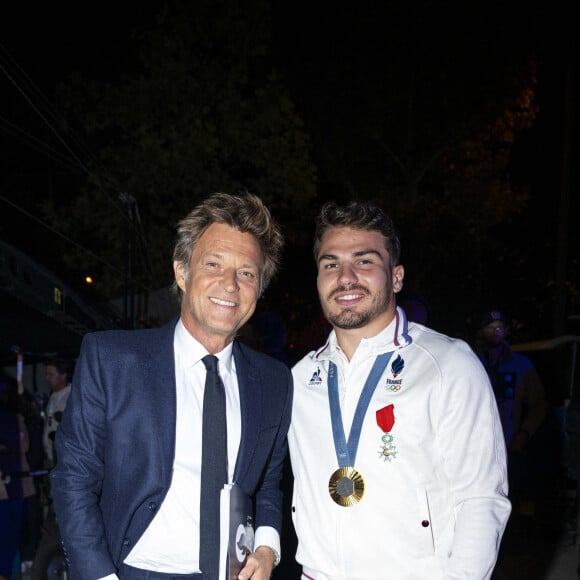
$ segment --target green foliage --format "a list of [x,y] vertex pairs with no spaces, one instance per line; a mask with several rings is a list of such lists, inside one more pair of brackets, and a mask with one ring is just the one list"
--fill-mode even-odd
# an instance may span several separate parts
[[[95,265],[102,286],[111,297],[120,293],[124,279],[117,274],[124,269],[128,243],[139,239],[140,285],[158,287],[171,283],[171,252],[175,222],[211,192],[249,190],[263,197],[275,217],[306,207],[315,193],[316,173],[310,158],[309,138],[291,100],[280,79],[267,63],[269,23],[266,4],[261,2],[205,1],[168,2],[153,26],[137,31],[133,41],[142,47],[138,70],[106,82],[75,77],[61,90],[66,106],[85,128],[92,142],[98,145],[98,161],[91,166],[93,178],[67,207],[46,209],[69,224],[73,235],[81,236],[117,259],[112,269]],[[128,219],[135,214],[119,198],[123,191],[135,199],[139,220]],[[79,254],[68,258],[78,262]]]

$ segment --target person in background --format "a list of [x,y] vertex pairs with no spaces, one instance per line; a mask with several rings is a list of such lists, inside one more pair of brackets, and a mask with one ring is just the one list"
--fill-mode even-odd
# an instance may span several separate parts
[[[33,477],[35,493],[24,500],[23,515],[20,550],[21,562],[21,572],[27,572],[32,567],[32,563],[41,539],[44,515],[43,505],[47,503],[46,486],[49,478],[43,477]],[[27,455],[28,466],[32,472],[41,473],[45,468],[45,457],[43,440],[44,428],[44,418],[42,412],[42,406],[35,396],[23,385],[23,391],[21,397],[23,414],[28,434],[29,444]]]
[[377,580],[382,578],[428,580],[459,578],[478,580],[490,578],[498,555],[498,548],[511,508],[507,495],[506,452],[497,408],[489,380],[477,356],[466,343],[407,321],[404,310],[396,306],[396,295],[403,287],[404,269],[400,262],[400,243],[392,220],[373,202],[351,202],[345,205],[325,203],[317,219],[313,253],[318,268],[317,287],[322,309],[333,328],[326,342],[293,366],[294,396],[291,426],[288,437],[294,480],[292,516],[298,539],[296,558],[301,565],[304,580]]
[[18,385],[16,379],[3,374],[0,377],[0,580],[10,579],[15,567],[18,563],[24,503],[25,498],[35,495],[33,479],[28,475],[29,467],[26,455],[28,451],[29,441],[24,416],[22,412],[23,403],[21,395],[18,395]]
[[498,406],[504,436],[508,451],[508,474],[510,497],[517,513],[529,511],[533,506],[529,507],[530,496],[533,492],[529,470],[530,466],[529,449],[530,441],[544,421],[548,408],[544,387],[533,363],[529,358],[512,350],[507,340],[509,328],[506,316],[498,309],[490,309],[482,315],[479,327],[476,350],[489,376]]
[[46,461],[46,468],[50,469],[54,466],[55,462],[54,444],[55,434],[67,404],[68,399],[71,391],[71,383],[73,371],[73,363],[69,360],[58,358],[54,358],[46,361],[44,365],[45,372],[44,374],[46,382],[50,391],[50,395],[45,408],[43,442]]
[[259,197],[249,194],[214,193],[179,221],[173,256],[174,284],[181,306],[180,316],[161,328],[90,333],[84,336],[76,368],[71,396],[55,438],[59,461],[51,473],[53,497],[71,577],[77,580],[117,579],[126,580],[218,580],[217,560],[202,569],[201,543],[207,530],[200,523],[201,509],[210,497],[202,494],[202,414],[207,353],[218,356],[218,372],[226,391],[228,482],[234,482],[255,501],[254,549],[238,576],[240,580],[267,580],[281,556],[282,493],[280,487],[292,401],[292,377],[287,365],[255,350],[236,338],[239,329],[252,317],[258,300],[277,271],[283,240],[280,229]]

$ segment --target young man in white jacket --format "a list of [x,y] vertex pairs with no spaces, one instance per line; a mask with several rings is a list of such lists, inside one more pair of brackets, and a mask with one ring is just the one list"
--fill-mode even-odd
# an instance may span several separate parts
[[351,202],[343,207],[330,202],[323,207],[317,221],[314,252],[318,268],[317,286],[323,312],[333,328],[325,345],[305,356],[293,369],[295,391],[289,442],[294,481],[292,516],[298,540],[296,557],[306,580],[417,580],[460,579],[477,580],[490,578],[511,507],[507,498],[506,451],[495,400],[485,369],[467,344],[406,320],[403,309],[396,307],[395,295],[403,287],[404,267],[399,263],[400,243],[391,219],[372,203]]

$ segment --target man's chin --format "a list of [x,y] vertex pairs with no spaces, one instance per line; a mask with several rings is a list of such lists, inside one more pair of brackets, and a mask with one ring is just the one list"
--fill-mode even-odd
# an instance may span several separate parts
[[367,325],[370,318],[367,313],[357,313],[350,310],[346,310],[335,316],[331,315],[327,315],[327,318],[333,326],[344,330],[361,328]]

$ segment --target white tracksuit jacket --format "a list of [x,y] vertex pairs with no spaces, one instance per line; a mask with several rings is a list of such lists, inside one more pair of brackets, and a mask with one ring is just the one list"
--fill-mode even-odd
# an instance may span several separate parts
[[[490,578],[511,507],[507,497],[506,450],[494,396],[485,369],[467,344],[417,324],[407,323],[403,310],[397,307],[396,319],[379,335],[362,341],[350,363],[337,346],[334,330],[324,346],[302,358],[293,368],[294,394],[292,421],[288,437],[292,466],[295,478],[291,513],[298,538],[297,560],[307,575],[316,580],[478,580]],[[339,467],[333,440],[327,386],[329,360],[337,365],[342,417],[347,439],[359,396],[377,354],[395,351],[372,396],[361,433],[354,466],[366,480],[363,500],[351,507],[338,506],[329,496],[328,485],[331,474]],[[394,424],[387,434],[377,425],[376,411],[393,404]]]

